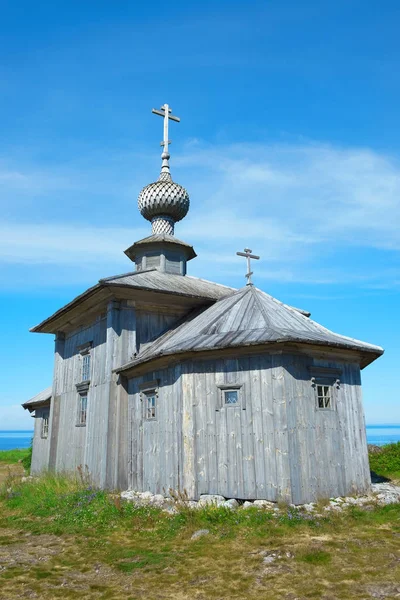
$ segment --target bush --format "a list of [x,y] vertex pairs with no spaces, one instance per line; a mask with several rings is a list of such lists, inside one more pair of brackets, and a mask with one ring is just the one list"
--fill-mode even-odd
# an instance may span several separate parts
[[0,461],[8,464],[17,463],[20,461],[22,462],[32,449],[27,448],[25,449],[18,449],[6,450],[0,451]]
[[379,475],[383,475],[400,476],[400,442],[384,445],[379,453],[370,453],[369,455],[370,469]]
[[27,451],[26,455],[22,458],[21,462],[25,470],[29,472],[31,467],[32,456],[33,442],[33,437],[31,440],[30,446],[27,450]]

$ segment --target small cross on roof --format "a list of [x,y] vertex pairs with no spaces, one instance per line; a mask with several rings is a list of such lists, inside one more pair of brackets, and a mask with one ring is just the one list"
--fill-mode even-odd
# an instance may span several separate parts
[[245,276],[247,279],[247,284],[245,285],[253,285],[251,279],[252,274],[253,276],[253,272],[251,270],[251,259],[259,260],[261,256],[254,255],[252,254],[252,250],[248,248],[244,248],[244,252],[237,252],[236,254],[239,256],[245,257],[247,260],[247,272]]

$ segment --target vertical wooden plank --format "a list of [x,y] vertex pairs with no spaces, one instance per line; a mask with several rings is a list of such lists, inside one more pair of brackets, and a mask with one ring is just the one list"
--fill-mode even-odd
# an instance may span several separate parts
[[193,379],[193,366],[189,364],[185,364],[185,370],[182,375],[182,403],[183,407],[182,416],[183,448],[183,484],[190,498],[195,499],[197,496],[195,468],[196,463],[195,448],[195,413],[193,409],[194,398]]
[[272,373],[273,391],[274,419],[276,450],[277,482],[277,499],[289,502],[291,501],[291,496],[290,473],[288,453],[288,441],[287,424],[286,405],[285,388],[284,371],[282,365],[282,357],[277,353],[272,356]]

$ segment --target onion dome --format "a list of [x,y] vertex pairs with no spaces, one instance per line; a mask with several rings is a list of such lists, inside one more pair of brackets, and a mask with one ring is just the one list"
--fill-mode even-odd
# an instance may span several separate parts
[[173,182],[170,174],[169,161],[170,156],[168,152],[163,152],[162,157],[162,167],[160,175],[157,181],[145,186],[141,191],[138,198],[138,207],[140,212],[144,218],[152,222],[152,233],[155,234],[165,233],[170,235],[174,235],[174,224],[185,217],[189,209],[190,202],[188,193],[186,189],[177,183]]

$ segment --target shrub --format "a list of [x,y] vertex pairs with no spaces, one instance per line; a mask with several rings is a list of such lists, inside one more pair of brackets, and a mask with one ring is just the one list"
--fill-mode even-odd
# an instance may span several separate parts
[[31,467],[32,455],[33,443],[33,439],[32,437],[30,445],[25,456],[24,455],[21,461],[21,462],[25,470],[29,472]]
[[379,453],[369,453],[369,459],[371,470],[380,475],[400,475],[400,442],[384,445]]

